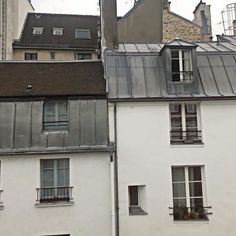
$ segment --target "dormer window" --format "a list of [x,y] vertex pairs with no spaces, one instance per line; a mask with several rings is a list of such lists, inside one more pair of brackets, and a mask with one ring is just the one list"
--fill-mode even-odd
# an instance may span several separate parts
[[191,50],[186,49],[171,49],[171,54],[172,74],[172,82],[191,82],[193,79],[193,72],[192,59],[192,55]]
[[33,35],[42,35],[43,31],[43,28],[41,27],[33,27]]
[[53,35],[59,35],[57,36],[63,35],[63,28],[53,28]]
[[91,37],[90,30],[88,29],[75,29],[75,38],[80,39],[91,39]]

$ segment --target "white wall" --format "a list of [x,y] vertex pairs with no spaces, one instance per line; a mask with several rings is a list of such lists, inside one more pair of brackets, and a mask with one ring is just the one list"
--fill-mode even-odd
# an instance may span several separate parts
[[[4,191],[2,197],[5,209],[0,211],[0,231],[1,236],[29,236],[54,235],[67,233],[73,236],[111,236],[111,218],[110,179],[110,159],[109,154],[93,153],[94,154],[42,155],[14,156],[8,156],[0,157],[2,170],[1,177],[1,187]],[[46,159],[48,158],[70,158],[70,185],[73,186],[73,198],[74,204],[69,206],[38,208],[35,206],[36,200],[36,188],[40,187],[40,159]]]
[[[139,103],[118,103],[117,112],[118,145],[119,179],[120,223],[120,236],[195,236],[236,236],[236,226],[235,222],[236,214],[236,190],[235,185],[236,173],[235,169],[236,147],[236,124],[235,120],[236,116],[236,101],[211,101],[207,102],[201,102],[201,120],[204,145],[186,145],[176,146],[170,145],[169,130],[170,132],[169,105],[167,102]],[[209,216],[209,221],[189,222],[174,222],[173,217],[168,214],[172,212],[168,208],[173,206],[172,202],[171,165],[204,165],[206,178],[206,206],[213,206],[209,211],[214,213]],[[140,216],[129,216],[128,207],[128,185],[146,185],[147,205],[147,211],[148,215]],[[113,119],[112,114],[112,107],[110,107],[110,118]]]

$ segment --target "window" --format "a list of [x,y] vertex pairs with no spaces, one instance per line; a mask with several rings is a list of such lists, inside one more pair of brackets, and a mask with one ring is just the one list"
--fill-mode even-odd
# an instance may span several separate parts
[[90,30],[88,29],[76,29],[75,32],[75,38],[82,39],[91,39],[91,37]]
[[50,58],[51,60],[55,60],[55,52],[50,52]]
[[38,54],[36,53],[25,53],[25,60],[37,60],[38,58]]
[[63,35],[63,28],[53,28],[53,35],[59,35],[57,36]]
[[79,53],[77,55],[77,60],[91,60],[92,59],[92,55],[91,54],[87,54]]
[[145,212],[146,208],[146,190],[145,186],[130,186],[128,187],[129,195],[129,214],[132,215],[143,215],[148,214]]
[[64,130],[68,129],[68,105],[67,101],[62,101],[45,101],[44,106],[44,112],[43,129],[47,131],[48,130]]
[[188,220],[203,219],[207,219],[207,213],[204,207],[205,201],[204,203],[203,190],[203,166],[186,166],[184,167],[172,167],[172,178],[173,200],[173,210],[174,220]]
[[40,187],[37,192],[37,200],[41,202],[63,201],[70,201],[72,198],[72,189],[69,185],[69,159],[47,159],[45,160],[41,160],[40,163],[41,179],[41,183]]
[[202,143],[201,131],[200,131],[199,127],[199,123],[198,108],[197,104],[186,103],[177,103],[175,104],[170,104],[170,109],[171,127],[170,136],[171,142],[172,144],[177,143],[183,143],[187,144],[198,143]]
[[43,28],[41,27],[34,27],[33,30],[33,35],[42,35],[43,31]]
[[172,82],[191,82],[193,78],[193,72],[192,59],[192,55],[191,50],[178,50],[174,49],[176,50],[171,50],[172,69]]

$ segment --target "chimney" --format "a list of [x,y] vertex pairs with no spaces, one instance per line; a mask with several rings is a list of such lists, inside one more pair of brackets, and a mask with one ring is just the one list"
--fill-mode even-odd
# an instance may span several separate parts
[[207,36],[210,37],[212,36],[212,30],[211,15],[211,11],[210,7],[212,6],[206,4],[206,3],[201,0],[200,0],[199,4],[196,7],[193,13],[194,13],[194,20],[193,22],[202,27],[202,33]]
[[118,42],[117,23],[117,9],[116,0],[100,0],[101,28],[101,35],[102,39],[101,42],[102,46],[102,50],[107,49],[105,48],[111,49],[118,48]]
[[233,20],[233,31],[235,37],[236,35],[236,20]]
[[165,9],[169,11],[170,11],[171,3],[170,1],[166,0],[164,4],[164,9]]

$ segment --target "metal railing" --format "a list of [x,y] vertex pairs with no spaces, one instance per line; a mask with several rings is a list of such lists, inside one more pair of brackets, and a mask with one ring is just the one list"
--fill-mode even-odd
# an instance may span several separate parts
[[43,126],[44,130],[60,130],[67,129],[68,127],[68,120],[66,121],[45,121],[43,122]]
[[193,81],[193,71],[181,71],[177,72],[172,72],[172,82],[181,83],[181,82],[184,83],[188,82],[188,83]]
[[37,188],[37,201],[41,203],[43,202],[47,202],[64,201],[71,201],[72,199],[72,191],[73,187],[48,187],[46,188]]
[[202,143],[202,131],[196,130],[197,131],[193,130],[183,131],[179,130],[173,131],[174,130],[170,131],[170,140],[172,144],[175,143],[184,143],[188,144],[197,143]]
[[176,220],[186,221],[201,220],[208,220],[208,215],[210,215],[214,213],[207,211],[213,207],[209,206],[205,207],[201,206],[197,206],[199,207],[170,207],[168,208],[173,210],[173,213],[170,213],[170,215],[173,215],[175,221]]

